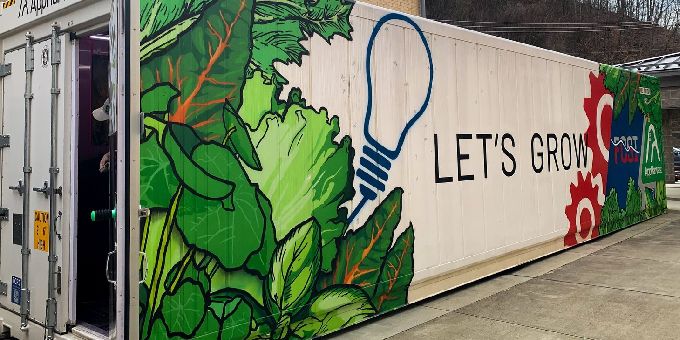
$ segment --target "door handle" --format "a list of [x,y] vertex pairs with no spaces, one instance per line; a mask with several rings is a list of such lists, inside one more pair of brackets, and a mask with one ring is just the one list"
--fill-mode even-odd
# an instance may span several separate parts
[[107,256],[106,264],[105,268],[106,272],[106,277],[107,281],[115,286],[116,285],[116,281],[114,277],[113,281],[110,276],[110,269],[109,271],[110,265],[109,267],[111,256],[116,254],[116,250],[112,250],[114,251],[109,252]]
[[148,258],[146,253],[141,251],[139,253],[140,259],[142,259],[141,268],[141,274],[143,275],[140,275],[141,280],[139,281],[139,285],[140,284],[144,283],[147,277],[148,273]]

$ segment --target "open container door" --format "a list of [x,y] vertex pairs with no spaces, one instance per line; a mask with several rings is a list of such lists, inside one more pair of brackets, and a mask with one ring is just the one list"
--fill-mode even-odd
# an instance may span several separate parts
[[116,273],[115,312],[112,316],[111,338],[122,339],[137,339],[139,335],[139,292],[140,276],[145,276],[145,257],[140,257],[139,232],[140,219],[145,215],[139,201],[139,168],[141,124],[143,116],[140,112],[139,65],[140,56],[139,40],[140,2],[136,0],[113,0],[109,25],[110,39],[110,91],[112,118],[110,127],[115,129],[117,156],[115,160],[116,186]]

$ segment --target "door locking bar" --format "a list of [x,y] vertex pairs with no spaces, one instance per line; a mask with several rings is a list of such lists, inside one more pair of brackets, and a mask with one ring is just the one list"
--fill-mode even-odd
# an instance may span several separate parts
[[[59,80],[59,66],[61,62],[61,40],[59,39],[60,27],[55,23],[52,27],[51,52],[52,77],[51,96],[51,111],[50,154],[49,185],[45,182],[44,188],[50,188],[46,190],[46,196],[49,197],[49,215],[51,220],[49,227],[49,244],[53,245],[57,239],[56,230],[56,219],[57,209],[56,194],[61,195],[61,187],[57,188],[57,175],[59,171],[57,166],[58,160],[58,103],[60,92],[58,78]],[[48,291],[46,303],[48,308],[48,312],[46,317],[47,321],[46,340],[53,340],[57,324],[57,303],[56,294],[60,293],[61,289],[57,282],[60,278],[57,264],[56,247],[53,246],[49,248],[48,265]]]
[[[45,198],[49,198],[49,197],[52,193],[53,189],[49,186],[48,181],[44,181],[44,183],[42,187],[37,188],[33,188],[33,191],[41,193],[45,194]],[[58,196],[62,196],[62,192],[63,192],[61,185],[60,187],[54,189],[54,193],[60,195]],[[12,187],[9,188],[12,189]]]
[[[26,79],[24,97],[24,131],[23,180],[24,192],[30,187],[30,176],[31,172],[30,153],[32,104],[33,94],[32,81],[34,69],[34,37],[29,31],[26,35],[25,50],[25,62],[24,67]],[[28,289],[29,271],[29,258],[30,254],[29,241],[30,233],[29,229],[30,219],[30,205],[29,207],[30,194],[23,195],[22,206],[22,224],[21,275],[21,289],[20,304],[21,330],[26,330],[28,327],[28,322],[30,315],[30,290]]]
[[18,186],[10,186],[9,189],[12,190],[16,190],[20,196],[24,194],[25,190],[22,179],[18,181]]
[[44,183],[43,187],[36,188],[35,186],[33,189],[33,191],[37,192],[42,193],[46,196],[44,197],[47,198],[49,197],[48,189],[49,191],[48,182],[49,181],[44,181]]

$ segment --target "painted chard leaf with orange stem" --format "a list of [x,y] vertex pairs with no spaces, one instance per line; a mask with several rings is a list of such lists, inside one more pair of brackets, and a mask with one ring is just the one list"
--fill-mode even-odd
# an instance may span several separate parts
[[142,88],[147,88],[158,83],[169,83],[181,93],[172,104],[166,117],[167,121],[191,125],[203,139],[222,142],[227,132],[224,122],[225,102],[234,107],[239,107],[241,100],[240,96],[245,79],[245,70],[250,60],[252,19],[251,10],[251,0],[239,0],[237,1],[218,1],[209,8],[198,22],[180,38],[176,44],[148,61],[142,68]]
[[341,284],[358,286],[370,293],[375,307],[379,311],[387,311],[404,305],[407,301],[407,291],[413,276],[413,247],[414,241],[413,226],[409,226],[399,237],[393,246],[392,243],[395,231],[398,226],[401,218],[403,189],[398,188],[391,191],[361,228],[349,232],[338,240],[338,255],[334,261],[332,274],[321,277],[317,284],[319,289],[323,289],[329,286]]

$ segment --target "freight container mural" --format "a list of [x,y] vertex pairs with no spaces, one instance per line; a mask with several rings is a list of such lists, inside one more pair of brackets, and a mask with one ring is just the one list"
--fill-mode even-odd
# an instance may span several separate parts
[[419,291],[412,286],[492,257],[555,239],[565,248],[657,215],[665,209],[659,89],[657,80],[613,68],[344,0],[235,0],[141,1],[141,109],[146,113],[141,151],[141,206],[152,209],[141,230],[141,246],[148,259],[148,274],[140,285],[140,337],[144,339],[172,338],[272,339],[316,337],[343,328],[438,292]]

